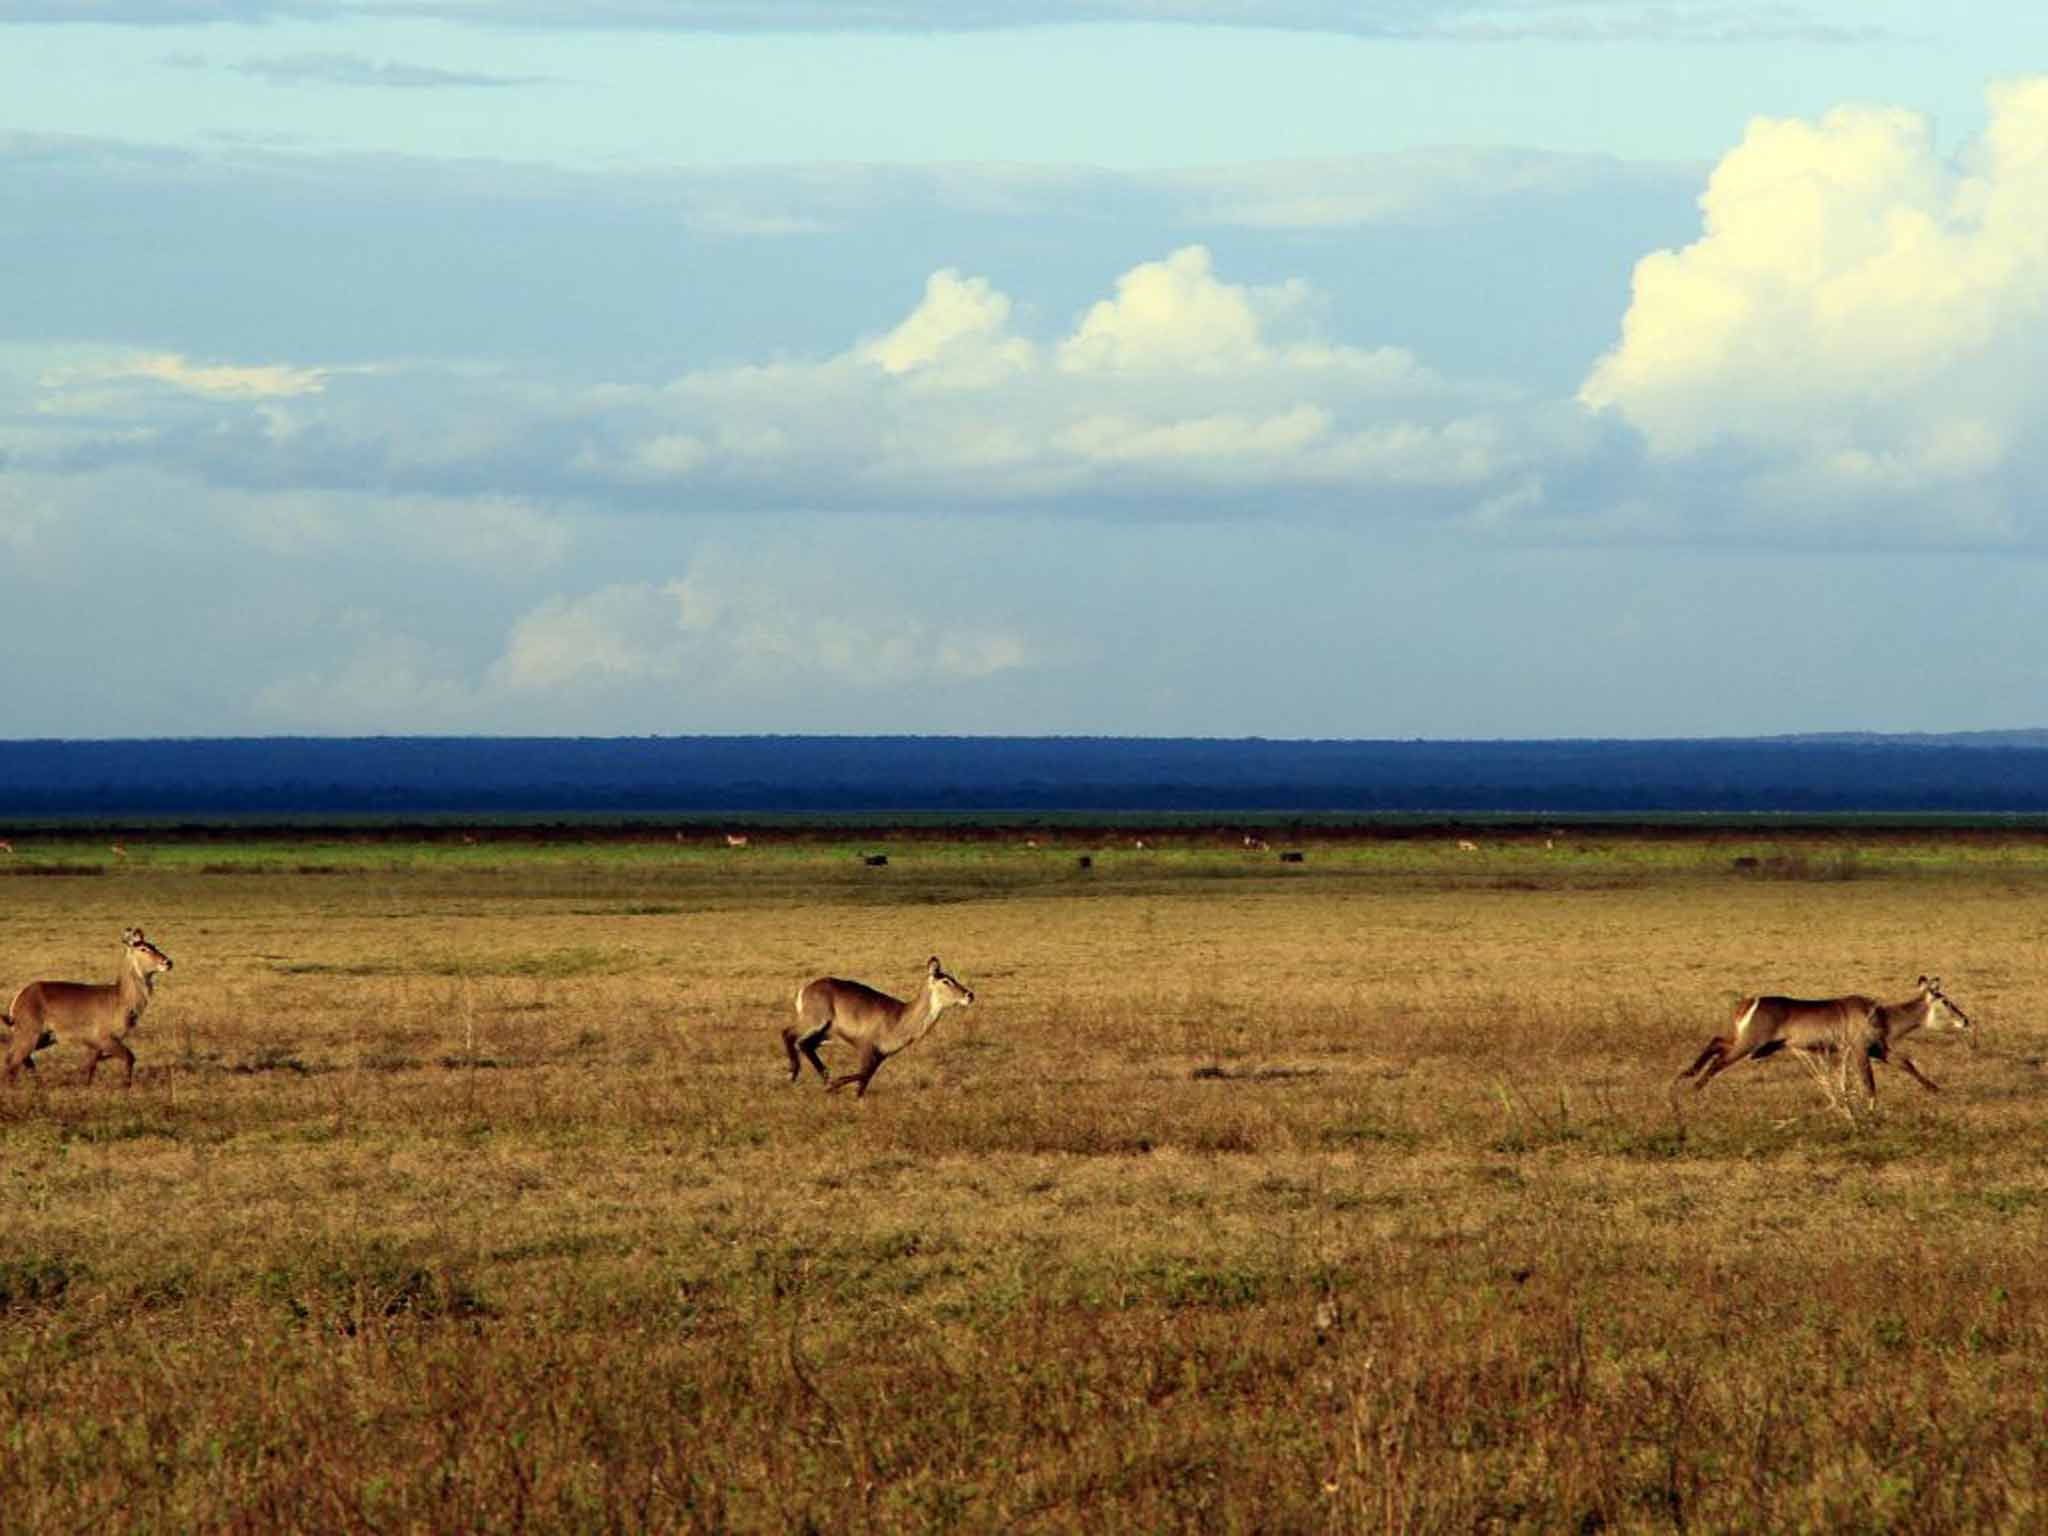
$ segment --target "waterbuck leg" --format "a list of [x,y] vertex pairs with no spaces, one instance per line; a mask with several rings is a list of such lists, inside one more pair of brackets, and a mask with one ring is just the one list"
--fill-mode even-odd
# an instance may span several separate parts
[[125,1064],[124,1087],[132,1087],[135,1071],[136,1059],[132,1051],[123,1040],[116,1038],[110,1041],[113,1054],[118,1055]]
[[1678,1074],[1674,1082],[1682,1081],[1695,1075],[1717,1056],[1725,1053],[1730,1042],[1719,1036],[1711,1039],[1693,1063]]
[[1921,1073],[1910,1057],[1900,1053],[1894,1060],[1895,1064],[1901,1067],[1917,1082],[1930,1092],[1941,1092],[1940,1086]]
[[857,1098],[864,1097],[870,1080],[885,1058],[873,1045],[863,1048],[859,1065],[855,1070],[829,1082],[827,1086],[827,1092],[835,1092],[850,1083],[857,1084]]
[[83,1085],[90,1085],[94,1078],[101,1055],[100,1049],[94,1045],[85,1046],[87,1054],[82,1079]]
[[826,1031],[820,1031],[799,1042],[804,1054],[812,1064],[821,1080],[829,1081],[829,1073],[818,1053],[818,1048],[826,1037]]
[[1726,1048],[1719,1051],[1716,1057],[1700,1075],[1694,1085],[1696,1091],[1704,1090],[1708,1083],[1722,1072],[1750,1057],[1753,1047],[1746,1046],[1738,1040]]
[[790,1064],[790,1079],[793,1083],[801,1076],[802,1062],[798,1049],[796,1031],[790,1028],[784,1028],[781,1033]]

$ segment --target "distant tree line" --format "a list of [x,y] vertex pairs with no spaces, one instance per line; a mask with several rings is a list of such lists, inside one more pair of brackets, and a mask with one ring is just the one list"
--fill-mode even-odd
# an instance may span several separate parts
[[623,738],[298,738],[0,742],[0,815],[16,819],[153,815],[742,812],[981,811],[1672,812],[2048,812],[2048,746],[1922,737],[1671,741],[1293,741],[1194,739],[751,736]]

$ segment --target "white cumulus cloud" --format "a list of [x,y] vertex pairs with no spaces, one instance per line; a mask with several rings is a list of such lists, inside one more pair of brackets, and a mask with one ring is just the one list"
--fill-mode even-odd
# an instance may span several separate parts
[[223,399],[278,399],[320,393],[326,386],[330,370],[279,364],[196,364],[177,353],[158,353],[135,356],[100,368],[79,371],[82,377],[107,381],[140,380],[161,384],[192,394]]
[[764,558],[716,548],[699,555],[683,575],[667,582],[621,583],[579,596],[553,598],[520,619],[487,680],[492,689],[509,694],[661,685],[715,694],[737,688],[788,688],[827,682],[868,689],[939,679],[972,681],[1033,664],[1034,648],[1018,630],[982,619],[949,619],[942,603],[920,600],[914,591],[840,576],[828,565],[785,552]]
[[406,731],[441,733],[478,729],[486,723],[475,690],[467,684],[455,659],[395,628],[381,615],[362,612],[350,615],[341,628],[352,647],[328,669],[306,671],[272,681],[258,688],[250,706],[254,718],[271,726],[294,730],[351,733]]
[[1989,131],[1954,164],[1940,157],[1924,118],[1890,109],[1840,108],[1816,122],[1759,120],[1714,172],[1701,201],[1705,229],[1695,244],[1642,259],[1618,346],[1596,363],[1579,394],[1583,405],[1620,414],[1666,460],[1726,449],[1763,458],[1779,494],[1918,496],[1935,517],[1943,487],[1980,486],[1991,476],[2018,480],[2022,458],[2036,454],[2044,413],[2037,381],[2048,349],[2048,77],[1993,88]]
[[652,583],[617,584],[575,598],[555,597],[522,618],[514,627],[504,653],[491,671],[495,683],[512,690],[545,690],[569,686],[680,678],[687,670],[690,658],[683,637],[683,616],[672,594]]
[[1210,373],[1262,363],[1268,355],[1265,333],[1270,322],[1300,309],[1308,298],[1307,286],[1296,281],[1264,289],[1230,284],[1216,278],[1210,251],[1198,245],[1178,249],[1164,260],[1141,264],[1118,278],[1116,298],[1097,302],[1059,349],[1060,366],[1073,371],[1135,371],[1188,368]]
[[[574,462],[581,473],[620,484],[660,488],[743,488],[753,494],[902,503],[948,499],[971,504],[1106,492],[1125,497],[1266,484],[1371,494],[1420,483],[1470,484],[1475,432],[1489,442],[1487,474],[1515,467],[1514,428],[1485,418],[1514,404],[1510,392],[1445,383],[1402,348],[1347,346],[1318,332],[1320,298],[1300,279],[1265,285],[1233,283],[1217,273],[1210,251],[1196,244],[1131,268],[1063,334],[1039,342],[1014,330],[1012,300],[989,279],[944,268],[931,276],[911,313],[888,331],[835,358],[693,374],[635,398],[616,393]],[[1441,449],[1435,467],[1418,461]]]
[[971,386],[997,383],[1007,374],[1032,366],[1034,352],[1031,342],[1007,333],[1012,301],[983,277],[964,278],[954,269],[943,269],[928,279],[923,300],[908,318],[883,337],[862,348],[859,354],[893,376],[929,370],[945,383]]

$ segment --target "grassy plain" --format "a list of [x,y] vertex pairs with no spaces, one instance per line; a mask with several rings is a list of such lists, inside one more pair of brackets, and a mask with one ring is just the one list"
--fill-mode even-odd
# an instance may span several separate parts
[[[1456,847],[1449,837],[1308,842],[1298,866],[1189,829],[1146,851],[1065,834],[979,841],[506,841],[28,845],[0,881],[0,998],[38,975],[110,979],[122,926],[140,923],[177,961],[136,1035],[137,1085],[75,1085],[76,1061],[45,1053],[38,1082],[0,1094],[0,1526],[33,1529],[635,1530],[2037,1530],[2048,1523],[2048,1114],[2048,847],[2032,836],[1636,837],[1576,828]],[[1881,1111],[1844,1115],[1794,1062],[1743,1068],[1675,1108],[1666,1087],[1744,990],[1905,995],[1918,971],[1939,971],[1981,1035],[1915,1047],[1939,1098],[1880,1067]],[[776,1034],[799,982],[826,970],[906,992],[934,951],[980,998],[879,1073],[865,1102],[788,1083]]]

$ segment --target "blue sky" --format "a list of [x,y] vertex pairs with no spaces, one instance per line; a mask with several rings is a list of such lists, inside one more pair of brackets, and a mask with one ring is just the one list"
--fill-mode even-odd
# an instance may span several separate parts
[[862,731],[1436,737],[1969,729],[2043,724],[2048,462],[2038,384],[2048,352],[2048,21],[2038,7],[1662,0],[1352,3],[691,3],[675,0],[0,0],[0,733],[12,736],[312,733]]

